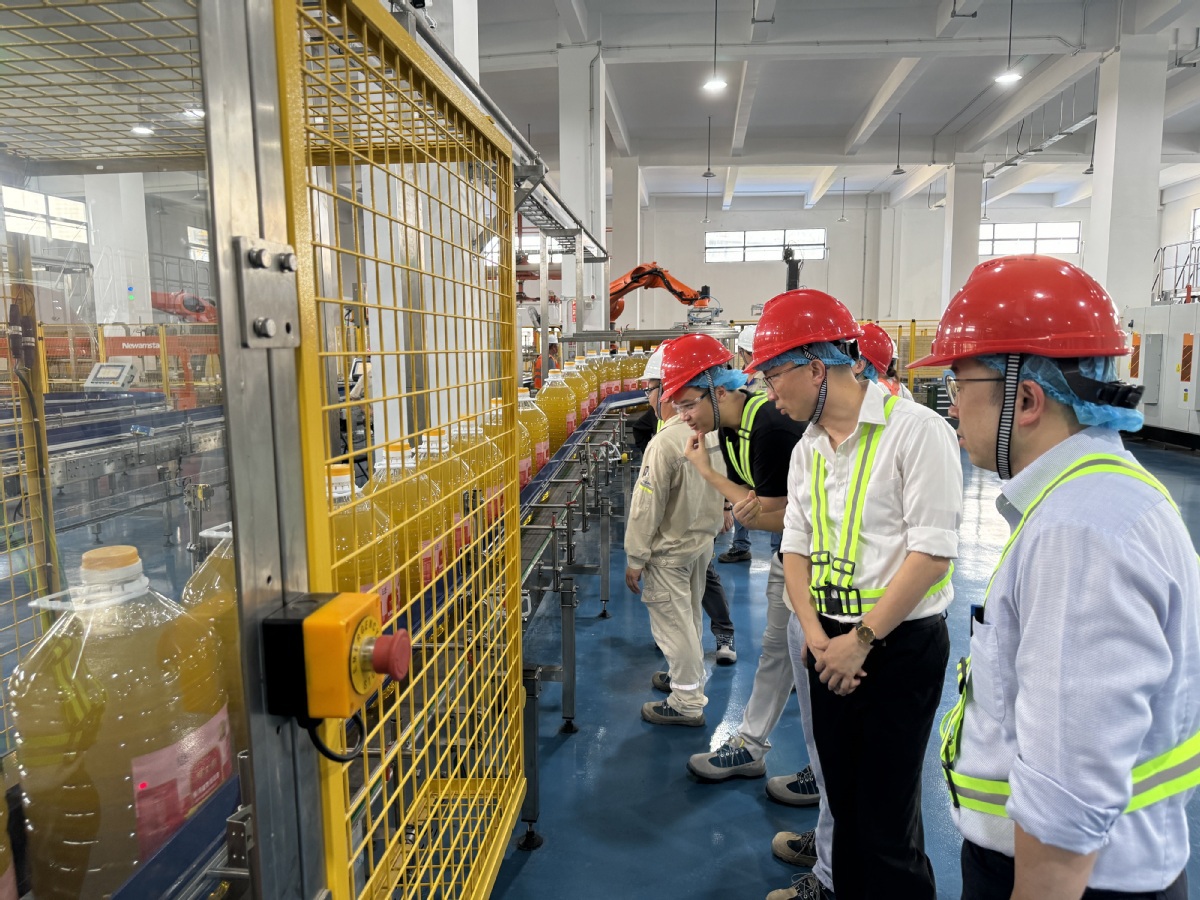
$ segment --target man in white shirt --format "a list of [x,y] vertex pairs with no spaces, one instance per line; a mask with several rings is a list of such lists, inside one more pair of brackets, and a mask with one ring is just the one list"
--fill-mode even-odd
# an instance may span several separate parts
[[996,505],[1013,530],[971,622],[971,656],[959,663],[961,700],[942,721],[941,757],[962,838],[963,900],[1183,900],[1189,895],[1185,869],[1190,849],[1186,806],[1200,780],[1200,569],[1190,535],[1169,493],[1124,448],[1118,431],[1141,428],[1140,389],[1117,381],[1115,358],[1128,352],[1119,310],[1100,285],[1078,267],[1049,257],[1030,255],[992,259],[978,266],[944,313],[928,357],[913,366],[952,366],[945,383],[972,463],[999,473],[1003,488]]
[[[808,683],[812,704],[814,734],[833,821],[832,873],[837,900],[937,900],[933,871],[924,849],[920,786],[924,755],[940,696],[950,646],[944,616],[953,596],[950,579],[961,517],[962,480],[959,450],[949,425],[930,409],[892,397],[855,378],[852,369],[861,329],[848,309],[829,294],[807,289],[784,293],[766,304],[756,332],[752,369],[760,370],[780,411],[810,425],[792,453],[782,547],[786,584],[806,646]],[[771,899],[806,895],[776,891]]]

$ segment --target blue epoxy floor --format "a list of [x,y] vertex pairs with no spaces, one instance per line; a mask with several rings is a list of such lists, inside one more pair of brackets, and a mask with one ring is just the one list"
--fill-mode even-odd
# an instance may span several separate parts
[[[776,830],[806,830],[815,824],[816,812],[780,806],[766,799],[763,779],[705,785],[692,780],[684,768],[688,754],[719,744],[738,723],[751,686],[764,619],[768,551],[766,535],[755,533],[753,563],[718,565],[734,613],[739,661],[732,667],[711,667],[706,729],[649,726],[639,718],[640,703],[663,696],[650,688],[650,677],[661,665],[641,603],[624,589],[620,528],[614,528],[611,619],[599,619],[598,578],[582,577],[577,640],[579,670],[576,735],[561,735],[561,688],[555,684],[543,686],[539,731],[542,848],[528,853],[515,848],[516,832],[504,859],[493,895],[506,900],[688,898],[692,900],[757,900],[803,871],[773,859],[769,843]],[[964,458],[966,490],[955,603],[951,610],[952,661],[967,653],[967,609],[980,598],[1008,530],[993,506],[999,484],[994,475],[972,469]],[[936,873],[940,898],[959,898],[958,835],[949,817],[949,802],[936,760],[936,730],[927,755],[924,783],[926,845]],[[1200,548],[1200,455],[1133,443],[1134,453],[1171,489]],[[798,710],[793,702],[772,737],[774,748],[767,757],[769,776],[794,772],[806,762]],[[526,633],[526,657],[530,662],[558,663],[558,598],[549,594]],[[1191,805],[1191,897],[1200,898],[1200,798]],[[953,703],[952,673],[947,673],[942,712]],[[704,638],[711,666],[714,645],[707,631]]]

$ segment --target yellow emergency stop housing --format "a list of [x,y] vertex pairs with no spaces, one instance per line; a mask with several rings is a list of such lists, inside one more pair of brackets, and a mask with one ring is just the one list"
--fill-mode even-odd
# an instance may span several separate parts
[[383,633],[379,616],[380,600],[378,593],[342,593],[334,594],[307,594],[291,600],[286,606],[263,621],[264,656],[268,713],[275,715],[294,717],[302,721],[329,718],[350,719],[382,684],[383,677],[372,670],[370,646]]

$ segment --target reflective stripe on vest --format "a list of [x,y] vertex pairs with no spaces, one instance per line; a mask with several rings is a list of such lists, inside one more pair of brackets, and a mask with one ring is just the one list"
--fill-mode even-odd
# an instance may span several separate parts
[[[953,770],[961,747],[961,737],[970,681],[970,656],[958,663],[958,684],[960,695],[954,707],[945,714],[939,726],[942,768],[955,806],[1007,818],[1006,806],[1011,790],[1008,781],[977,778]],[[1135,767],[1132,773],[1132,797],[1123,813],[1133,812],[1200,785],[1200,731],[1180,745]],[[1035,499],[1023,516],[1007,542],[985,592],[984,609],[997,575],[1015,544],[1025,524],[1044,500],[1060,485],[1086,475],[1102,473],[1119,474],[1138,479],[1161,493],[1178,513],[1178,508],[1165,487],[1142,467],[1112,454],[1092,454],[1079,459],[1050,483]]]
[[757,393],[748,397],[743,409],[741,420],[737,432],[739,443],[736,453],[729,437],[725,438],[727,454],[737,474],[746,485],[753,490],[756,486],[752,476],[750,445],[750,438],[756,415],[768,399],[766,393]]
[[[825,615],[861,616],[873,608],[887,589],[854,587],[854,573],[858,559],[865,498],[877,452],[886,422],[899,398],[891,397],[884,402],[885,423],[866,425],[856,453],[850,477],[841,534],[836,533],[828,517],[827,469],[824,457],[814,448],[811,487],[811,504],[814,541],[811,563],[810,592],[817,611]],[[946,587],[953,576],[952,565],[943,578],[931,587],[925,596],[932,596]],[[832,548],[837,543],[836,556]]]

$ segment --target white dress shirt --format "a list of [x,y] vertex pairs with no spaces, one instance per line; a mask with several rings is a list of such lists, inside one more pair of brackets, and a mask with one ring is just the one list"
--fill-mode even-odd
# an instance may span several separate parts
[[[835,535],[841,534],[852,467],[866,425],[885,423],[864,500],[861,532],[853,584],[859,588],[884,588],[889,584],[910,551],[942,558],[956,558],[958,551],[958,533],[962,508],[962,474],[960,453],[954,433],[944,419],[930,409],[911,402],[897,402],[886,421],[884,413],[885,396],[883,390],[867,388],[860,410],[858,428],[834,450],[827,431],[819,424],[811,424],[792,452],[781,552],[811,556],[813,551],[811,484],[814,450],[824,456],[827,473],[828,518]],[[906,619],[915,620],[944,612],[953,599],[953,588],[949,581],[943,589],[923,599]],[[838,615],[831,618],[850,623],[862,617]]]

